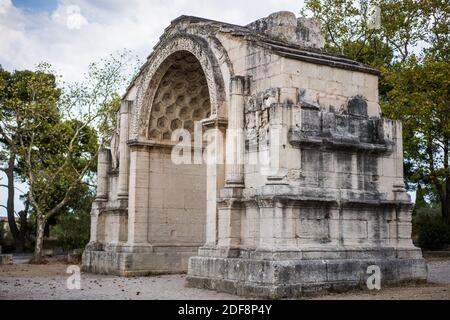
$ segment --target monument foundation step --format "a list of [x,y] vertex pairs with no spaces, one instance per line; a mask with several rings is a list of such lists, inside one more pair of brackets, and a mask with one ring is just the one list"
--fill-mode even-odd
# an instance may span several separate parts
[[277,298],[292,297],[327,291],[342,291],[357,287],[366,286],[368,278],[373,274],[369,266],[375,266],[379,268],[381,279],[381,286],[388,284],[404,282],[422,282],[427,280],[427,267],[424,259],[370,259],[362,260],[358,259],[332,260],[288,260],[284,261],[250,260],[227,258],[193,257],[190,261],[189,272],[187,278],[187,286],[192,287],[212,290],[245,296],[251,296],[269,298]]
[[145,276],[159,274],[187,273],[189,258],[197,254],[198,248],[185,248],[176,250],[170,247],[159,247],[157,248],[152,248],[150,252],[131,252],[109,251],[99,251],[85,250],[82,259],[83,270],[87,272],[102,274],[112,274],[125,277],[140,276]]

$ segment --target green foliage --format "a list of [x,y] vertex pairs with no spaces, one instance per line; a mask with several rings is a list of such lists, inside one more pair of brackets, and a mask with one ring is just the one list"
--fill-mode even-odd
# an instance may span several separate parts
[[437,211],[436,209],[434,213],[432,209],[431,212],[425,213],[420,214],[414,221],[415,228],[417,233],[418,240],[418,244],[421,248],[431,250],[438,250],[443,248],[447,245],[450,245],[450,228],[444,221]]
[[[392,0],[306,0],[301,14],[314,16],[321,21],[326,39],[326,50],[344,54],[358,61],[365,62],[375,67],[388,66],[396,56],[401,59],[408,57],[411,47],[424,39],[426,22],[426,16],[424,12],[424,6],[419,1],[411,0],[404,0],[400,1]],[[371,27],[369,23],[370,11],[375,4],[381,8],[381,23],[378,29]],[[370,61],[368,56],[369,51]]]
[[[96,156],[99,145],[96,131],[90,127],[81,127],[81,125],[77,120],[62,121],[48,128],[48,133],[42,136],[42,140],[35,143],[35,151],[30,155],[32,166],[33,176],[33,186],[34,196],[39,205],[40,210],[44,212],[48,212],[54,208],[67,197],[68,202],[78,196],[77,192],[85,183],[79,177],[83,172],[87,174],[96,172]],[[72,143],[73,145],[70,151],[66,148]],[[79,130],[78,134],[75,130]]]
[[[379,85],[380,101],[383,116],[403,121],[405,176],[410,191],[420,187],[424,202],[437,201],[441,204],[441,214],[450,226],[450,146],[450,97],[449,93],[450,55],[449,45],[450,41],[450,7],[446,0],[337,0],[306,0],[302,13],[313,16],[321,21],[326,39],[326,50],[346,55],[353,59],[379,69],[381,73]],[[372,28],[368,23],[370,7],[376,4],[381,10],[381,23],[379,28]]]
[[[0,145],[7,152],[0,154],[0,159],[8,159],[8,155],[14,154],[17,160],[17,172],[21,179],[29,185],[28,200],[31,207],[31,213],[37,220],[36,259],[40,260],[44,227],[49,221],[59,215],[59,221],[63,226],[60,231],[68,245],[80,243],[85,239],[86,209],[79,201],[92,191],[90,186],[95,174],[97,157],[99,151],[109,139],[112,129],[115,125],[117,111],[120,105],[120,98],[117,92],[130,80],[131,75],[129,66],[132,61],[129,52],[125,51],[117,56],[113,55],[89,66],[89,71],[83,82],[65,85],[48,64],[42,64],[34,71],[17,71],[10,73],[0,68]],[[70,235],[69,225],[75,223],[77,232]],[[92,201],[86,200],[89,205]]]
[[410,163],[407,167],[409,171],[408,176],[411,182],[422,182],[426,185],[435,187],[434,183],[442,184],[444,179],[448,174],[448,170],[444,170],[445,162],[442,151],[450,136],[450,108],[448,102],[450,98],[450,66],[448,62],[439,61],[430,56],[419,61],[413,56],[404,62],[396,65],[390,73],[386,75],[387,81],[393,84],[391,89],[387,94],[387,101],[382,102],[382,107],[386,116],[403,121],[403,126],[405,157]]
[[85,212],[77,212],[79,213],[61,214],[57,219],[57,223],[53,229],[52,234],[57,237],[59,243],[65,250],[78,249],[83,248],[89,241],[90,221],[90,217],[89,213]]
[[[9,72],[0,68],[0,160],[1,168],[8,175],[8,196],[1,200],[1,205],[6,207],[8,215],[11,219],[16,218],[15,214],[18,210],[7,199],[13,198],[17,190],[9,184],[19,180],[25,181],[27,179],[26,172],[25,159],[19,155],[25,150],[25,146],[33,139],[37,142],[50,131],[53,126],[57,125],[60,120],[58,106],[58,100],[61,95],[61,91],[57,86],[57,76],[48,72],[50,66],[42,64],[34,71],[28,70]],[[22,251],[26,237],[26,221],[27,211],[20,211],[21,221],[25,223],[20,226],[14,222],[10,224],[11,233],[17,246],[17,250]],[[46,143],[51,146],[53,141]],[[41,146],[36,143],[35,146]]]
[[432,220],[435,220],[439,218],[439,214],[441,209],[439,205],[434,203],[430,204],[426,203],[421,204],[417,203],[414,205],[413,216],[413,234],[417,235],[419,232],[422,225]]
[[434,201],[428,203],[421,200],[421,190],[419,187],[418,194],[418,200],[415,204],[413,214],[413,234],[416,241],[417,245],[424,249],[431,250],[436,250],[443,249],[446,245],[450,245],[450,227],[445,222],[441,215],[441,209],[440,204]]
[[90,211],[92,203],[95,197],[85,186],[85,190],[79,190],[78,197],[72,201],[70,205],[63,209],[61,213],[57,217],[55,226],[51,230],[51,234],[57,238],[59,243],[66,251],[74,249],[82,249],[89,242],[90,236]]
[[435,57],[438,60],[449,62],[450,52],[450,6],[447,0],[427,0],[421,1],[424,9],[423,9],[428,19],[428,31],[426,34],[425,41],[431,45],[424,50],[426,55]]
[[[108,59],[91,64],[85,81],[65,86],[56,100],[57,110],[57,120],[50,121],[48,114],[40,109],[30,113],[35,118],[41,118],[47,120],[33,123],[34,130],[25,135],[25,141],[21,140],[18,150],[19,157],[22,162],[26,175],[25,179],[30,184],[30,202],[35,213],[47,219],[63,209],[76,195],[76,190],[92,179],[96,169],[96,162],[98,151],[107,140],[111,127],[114,123],[119,101],[117,92],[125,78],[123,69],[129,57],[123,54],[118,57],[112,56]],[[46,71],[51,74],[51,70],[47,67]]]

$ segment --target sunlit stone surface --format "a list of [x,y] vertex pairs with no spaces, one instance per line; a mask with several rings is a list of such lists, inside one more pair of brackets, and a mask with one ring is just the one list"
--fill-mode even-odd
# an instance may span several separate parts
[[[129,88],[118,114],[119,124],[110,147],[99,154],[98,195],[92,209],[91,241],[84,252],[83,265],[86,271],[126,276],[186,272],[189,286],[264,297],[283,297],[324,290],[337,290],[366,283],[368,266],[375,265],[381,269],[382,283],[426,279],[426,266],[420,250],[411,242],[411,203],[403,183],[402,123],[381,118],[378,100],[378,72],[357,62],[322,51],[324,41],[318,21],[295,17],[294,13],[280,12],[243,27],[184,15],[173,21]],[[183,142],[193,142],[187,157],[192,163],[177,164],[170,156],[179,139],[171,139],[181,128],[190,135]],[[218,158],[214,163],[202,161],[202,152]],[[209,132],[202,142],[193,138],[198,131]]]

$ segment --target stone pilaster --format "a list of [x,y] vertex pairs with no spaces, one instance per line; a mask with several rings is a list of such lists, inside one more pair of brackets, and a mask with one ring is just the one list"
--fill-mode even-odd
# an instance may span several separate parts
[[404,204],[397,207],[398,212],[397,213],[397,246],[401,248],[409,247],[414,248],[411,236],[412,232],[412,204]]
[[396,177],[393,186],[393,191],[395,199],[396,200],[409,203],[411,201],[410,197],[407,193],[406,188],[404,181],[403,155],[403,140],[402,125],[401,121],[396,121],[393,123],[394,127],[393,129],[394,133],[394,144],[395,142],[394,152],[393,157],[394,155],[395,175]]
[[91,218],[90,233],[90,243],[94,243],[97,242],[98,238],[97,236],[98,224],[98,214],[91,214]]
[[109,149],[101,149],[98,156],[97,180],[97,190],[96,201],[108,201],[108,176],[111,160],[111,154]]
[[269,151],[270,157],[269,174],[267,178],[267,185],[283,185],[287,184],[285,178],[288,170],[286,161],[288,157],[287,150],[286,150],[288,143],[287,138],[289,129],[287,125],[291,122],[290,109],[291,107],[286,104],[279,103],[270,105],[270,147]]
[[130,157],[130,153],[128,148],[127,143],[129,136],[129,115],[134,101],[122,101],[120,112],[120,136],[119,153],[120,157],[119,162],[118,192],[118,199],[128,199],[129,175]]
[[147,146],[131,145],[130,148],[130,178],[129,185],[131,190],[133,190],[129,197],[128,216],[128,245],[147,244],[148,232],[148,218],[149,202],[148,204],[149,187],[150,153]]
[[104,210],[107,203],[106,201],[101,201],[97,200],[93,202],[91,211],[90,240],[90,245],[94,247],[102,243],[104,243],[105,239],[105,214]]
[[236,76],[231,79],[230,90],[229,124],[227,132],[227,151],[226,158],[227,162],[226,171],[226,187],[244,187],[244,164],[245,150],[244,127],[244,107],[245,101],[244,97],[245,93],[245,78],[240,76]]
[[209,119],[203,122],[203,127],[207,137],[207,148],[206,152],[208,156],[207,163],[207,206],[206,229],[206,242],[205,247],[211,247],[217,245],[218,235],[218,220],[217,222],[218,212],[217,204],[218,192],[225,186],[225,161],[224,157],[225,135],[228,123],[226,120],[216,119]]
[[91,211],[90,239],[90,243],[96,243],[104,239],[101,238],[102,234],[102,232],[100,224],[100,219],[101,209],[102,205],[106,202],[101,202],[95,201],[93,204]]
[[241,201],[242,195],[242,188],[226,188],[221,191],[221,200],[219,201],[218,218],[218,243],[219,247],[238,247],[241,243],[241,227],[242,211],[244,207]]
[[260,242],[258,246],[260,249],[271,250],[284,249],[289,248],[294,250],[296,248],[295,241],[295,230],[292,217],[292,209],[287,210],[283,203],[270,199],[261,199],[257,202],[260,208]]

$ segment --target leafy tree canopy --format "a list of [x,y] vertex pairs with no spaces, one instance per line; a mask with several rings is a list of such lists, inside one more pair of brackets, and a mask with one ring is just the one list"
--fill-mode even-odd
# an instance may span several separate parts
[[[450,179],[449,160],[450,120],[449,73],[449,47],[450,5],[444,0],[307,0],[301,12],[305,15],[313,16],[321,21],[326,39],[326,50],[345,55],[358,61],[379,69],[381,73],[380,80],[380,99],[383,115],[393,119],[402,120],[403,124],[405,159],[405,177],[411,189],[420,187],[421,199],[437,201],[440,205],[444,220],[450,224]],[[374,24],[373,20],[377,18],[377,8],[379,15],[379,24]]]

